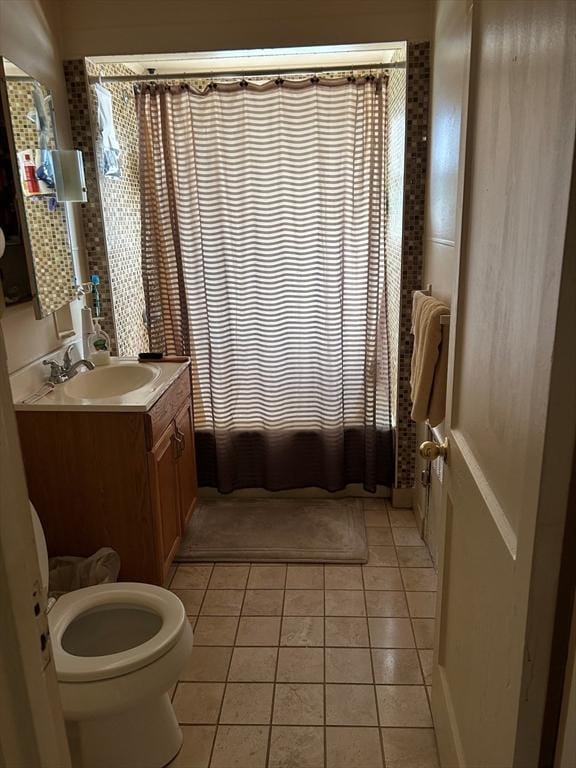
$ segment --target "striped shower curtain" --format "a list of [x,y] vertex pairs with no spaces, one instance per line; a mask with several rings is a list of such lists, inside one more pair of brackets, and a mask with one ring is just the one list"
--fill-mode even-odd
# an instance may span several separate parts
[[312,486],[334,491],[357,482],[369,490],[393,482],[393,434],[391,420],[384,240],[386,193],[384,186],[386,78],[373,76],[219,84],[142,85],[136,92],[140,137],[143,272],[151,349],[192,356],[198,482],[224,492],[251,487],[279,490]]

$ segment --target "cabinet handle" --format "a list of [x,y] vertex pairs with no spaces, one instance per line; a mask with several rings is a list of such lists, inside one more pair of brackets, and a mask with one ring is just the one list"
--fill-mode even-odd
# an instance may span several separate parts
[[173,452],[173,456],[174,460],[178,460],[181,454],[180,451],[180,442],[177,435],[174,433],[171,437],[172,446]]
[[176,458],[179,459],[183,455],[185,448],[185,435],[176,426],[176,433],[174,437],[177,443],[179,449]]

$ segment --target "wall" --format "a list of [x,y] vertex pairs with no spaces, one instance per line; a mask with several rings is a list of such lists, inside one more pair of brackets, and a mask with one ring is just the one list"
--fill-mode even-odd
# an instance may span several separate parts
[[[58,35],[58,3],[42,0],[24,0],[18,3],[7,0],[0,0],[0,53],[47,87],[53,95],[59,145],[63,148],[72,147]],[[53,316],[36,321],[32,303],[21,305],[7,310],[1,321],[6,345],[9,371],[13,371],[36,359],[61,347],[63,340],[59,334],[59,328],[69,328],[73,321],[75,329],[79,329],[79,302],[74,302],[70,307],[60,311]],[[81,229],[76,213],[71,210],[74,206],[69,206],[71,243],[76,269],[81,271],[83,277],[81,258],[83,243]]]
[[[441,0],[437,3],[432,53],[432,77],[427,191],[425,213],[425,234],[423,268],[423,284],[432,284],[432,294],[450,304],[455,287],[453,283],[456,267],[456,246],[458,227],[457,203],[459,172],[459,155],[461,124],[464,107],[470,42],[468,20],[469,3],[461,0]],[[418,515],[422,520],[428,506],[425,536],[435,560],[437,553],[437,533],[441,492],[441,483],[438,473],[441,468],[441,459],[432,464],[428,503],[426,490],[419,481],[421,471],[427,464],[417,456],[416,463],[415,507]],[[417,445],[430,438],[424,425],[417,425]]]
[[280,0],[198,0],[187,2],[179,0],[62,0],[61,7],[65,58],[112,54],[181,52],[287,46],[354,43],[430,39],[433,5],[430,0]]

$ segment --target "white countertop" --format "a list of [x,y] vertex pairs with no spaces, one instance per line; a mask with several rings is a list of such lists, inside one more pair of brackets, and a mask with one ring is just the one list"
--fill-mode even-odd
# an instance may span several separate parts
[[[33,390],[21,395],[20,399],[14,402],[14,410],[19,411],[72,411],[95,412],[147,412],[188,366],[190,362],[159,362],[155,361],[151,363],[137,363],[141,365],[149,365],[159,369],[159,374],[152,382],[126,394],[111,397],[95,399],[81,399],[69,397],[65,392],[66,383],[57,385],[52,390],[35,402],[31,403],[22,402],[32,396]],[[116,358],[112,357],[110,365],[134,364],[137,360],[133,358]],[[89,375],[89,372],[79,372],[77,376]]]

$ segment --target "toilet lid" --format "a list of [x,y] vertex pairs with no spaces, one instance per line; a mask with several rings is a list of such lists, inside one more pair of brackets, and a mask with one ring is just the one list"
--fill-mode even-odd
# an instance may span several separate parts
[[113,678],[125,675],[149,664],[169,651],[178,640],[187,618],[182,602],[175,594],[154,585],[135,583],[116,583],[77,590],[59,598],[48,615],[54,660],[58,679],[67,682],[83,682]]

